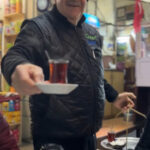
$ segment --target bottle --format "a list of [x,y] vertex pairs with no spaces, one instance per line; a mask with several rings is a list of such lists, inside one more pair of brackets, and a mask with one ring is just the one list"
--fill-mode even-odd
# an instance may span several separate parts
[[18,13],[22,13],[22,0],[16,0],[16,12]]
[[3,102],[2,105],[2,111],[7,112],[9,109],[9,103],[7,102]]
[[9,102],[9,110],[10,112],[14,111],[14,102],[15,101],[11,100]]
[[16,92],[14,87],[10,86],[10,92],[13,92],[11,93]]
[[5,0],[5,15],[11,14],[10,13],[10,0]]
[[10,0],[10,9],[11,13],[16,13],[16,0]]
[[20,104],[19,100],[17,100],[16,99],[15,104],[14,108],[15,106],[15,111],[19,111],[20,109]]

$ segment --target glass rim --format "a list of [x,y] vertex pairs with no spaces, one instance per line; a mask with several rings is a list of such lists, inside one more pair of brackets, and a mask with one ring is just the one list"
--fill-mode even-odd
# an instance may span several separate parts
[[51,63],[58,64],[58,63],[62,64],[63,63],[68,64],[69,62],[69,60],[63,59],[49,59],[48,62]]

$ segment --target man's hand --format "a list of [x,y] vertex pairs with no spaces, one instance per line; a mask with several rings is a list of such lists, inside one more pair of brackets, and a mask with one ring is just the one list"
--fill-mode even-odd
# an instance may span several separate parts
[[15,89],[20,95],[27,95],[40,94],[41,92],[37,87],[35,84],[35,83],[44,81],[44,77],[42,69],[38,66],[31,64],[21,64],[17,66],[14,71],[11,77],[12,85]]
[[128,108],[131,108],[135,106],[134,102],[132,101],[137,98],[136,97],[133,93],[127,92],[122,92],[124,93],[120,93],[116,99],[113,104],[114,104],[115,107],[122,110],[123,112],[127,111]]

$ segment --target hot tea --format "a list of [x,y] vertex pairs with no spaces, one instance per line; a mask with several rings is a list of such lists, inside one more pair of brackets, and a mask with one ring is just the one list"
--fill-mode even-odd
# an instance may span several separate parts
[[107,137],[109,142],[111,142],[115,140],[115,132],[113,131],[109,131]]
[[66,60],[50,60],[49,62],[50,76],[50,83],[67,83],[67,76],[68,62],[70,61]]

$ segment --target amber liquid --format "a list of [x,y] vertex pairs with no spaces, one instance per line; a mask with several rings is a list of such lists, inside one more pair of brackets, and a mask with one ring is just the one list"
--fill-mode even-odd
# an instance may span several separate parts
[[109,142],[111,142],[115,140],[115,132],[111,131],[112,132],[108,132],[108,136],[107,137]]
[[50,74],[50,83],[67,83],[67,72],[68,64],[66,63],[51,63],[49,64]]

